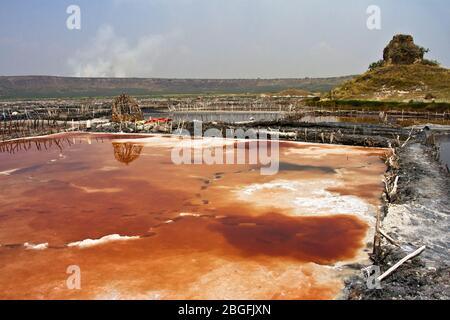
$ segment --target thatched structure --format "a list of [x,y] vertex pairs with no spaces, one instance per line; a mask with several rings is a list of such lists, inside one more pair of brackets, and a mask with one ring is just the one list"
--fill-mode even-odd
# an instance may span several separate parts
[[112,110],[112,122],[131,122],[140,121],[144,119],[143,113],[138,104],[136,100],[125,94],[120,95],[122,96],[117,97],[113,103]]

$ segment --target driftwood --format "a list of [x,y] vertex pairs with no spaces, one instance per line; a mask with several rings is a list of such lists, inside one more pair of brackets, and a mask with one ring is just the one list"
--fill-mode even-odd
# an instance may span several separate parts
[[[385,190],[383,193],[382,197],[384,201],[383,210],[386,215],[388,209],[389,203],[392,203],[395,199],[397,195],[399,177],[398,172],[399,166],[399,158],[397,154],[396,149],[392,147],[392,143],[390,141],[388,145],[390,151],[385,153],[383,158],[388,168],[386,173],[385,173],[383,181],[385,185]],[[401,246],[393,239],[381,230],[381,221],[382,219],[380,211],[381,210],[377,210],[375,231],[374,240],[373,254],[375,257],[379,257],[382,251],[381,248],[381,239],[380,235],[385,237],[389,241],[401,248]]]
[[297,137],[297,133],[295,132],[283,132],[271,129],[270,127],[269,130],[265,130],[259,129],[256,131],[258,134],[259,135],[261,134],[279,136],[277,137],[284,138],[295,138]]
[[386,233],[380,228],[379,230],[378,228],[378,232],[391,243],[400,248],[401,248],[401,245],[395,240]]
[[389,192],[389,198],[392,199],[396,196],[398,187],[398,184],[399,176],[396,176],[394,181],[392,189]]
[[404,148],[410,140],[412,136],[413,130],[412,128],[410,132],[410,133],[407,139],[401,146],[401,148]]
[[397,169],[399,168],[398,159],[398,157],[396,153],[396,150],[390,146],[389,147],[391,151],[391,155],[387,158],[388,163],[387,161],[387,165],[388,164],[390,168]]
[[410,254],[406,256],[385,272],[377,278],[378,281],[382,281],[384,279],[397,269],[404,263],[409,260],[417,256],[421,253],[426,249],[426,246],[423,246],[418,249]]

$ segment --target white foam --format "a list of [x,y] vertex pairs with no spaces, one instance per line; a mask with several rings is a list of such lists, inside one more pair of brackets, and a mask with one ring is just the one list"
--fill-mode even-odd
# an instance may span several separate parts
[[84,186],[79,186],[74,184],[70,184],[74,187],[83,191],[87,193],[117,193],[122,191],[122,189],[118,188],[103,188],[101,189],[88,187]]
[[94,300],[161,300],[165,296],[170,296],[169,293],[165,293],[165,291],[150,291],[145,293],[135,292],[130,292],[128,288],[124,289],[119,285],[112,285],[104,287],[102,292],[96,295]]
[[188,216],[192,216],[192,213],[179,213],[179,216],[183,217]]
[[36,244],[32,244],[27,242],[23,244],[26,250],[43,250],[48,249],[48,243]]
[[13,173],[19,170],[20,170],[20,168],[16,168],[14,169],[8,170],[0,172],[0,175],[8,176],[12,175],[10,174]]
[[248,195],[252,195],[253,193],[267,189],[282,189],[292,191],[296,191],[297,189],[296,182],[292,181],[284,180],[279,180],[277,181],[260,184],[254,184],[244,187],[242,191],[246,194]]
[[193,217],[198,217],[201,215],[199,214],[192,213],[188,213],[182,212],[184,213],[180,213],[179,216],[182,217],[190,217],[188,216]]
[[328,188],[343,185],[339,180],[323,179],[293,180],[276,180],[266,183],[252,184],[241,187],[235,190],[235,194],[239,200],[253,203],[255,205],[265,207],[271,207],[276,202],[277,207],[289,209],[292,215],[317,215],[340,214],[356,214],[367,220],[372,220],[374,215],[375,210],[373,206],[363,199],[352,195],[343,195],[328,191]]
[[118,234],[111,234],[113,235],[108,235],[103,237],[99,239],[87,239],[80,241],[70,243],[66,246],[70,247],[74,247],[85,248],[99,245],[104,244],[110,242],[118,241],[122,241],[135,240],[141,238],[138,236],[121,236]]
[[297,206],[298,210],[302,211],[306,214],[328,213],[343,214],[358,214],[367,213],[371,210],[369,204],[356,196],[344,195],[337,195],[326,191],[317,192],[316,196],[312,198],[308,197],[296,197],[293,203]]
[[353,156],[364,155],[368,153],[368,151],[360,149],[357,149],[353,147],[343,146],[327,148],[312,146],[308,148],[290,148],[285,151],[285,155],[299,155],[304,156],[310,158],[322,158],[331,155],[351,155]]
[[183,148],[191,148],[195,149],[212,148],[225,146],[234,144],[236,140],[217,137],[205,137],[193,139],[192,137],[180,136],[163,137],[161,136],[156,136],[152,137],[143,138],[135,139],[120,139],[114,140],[114,142],[121,143],[134,142],[132,143],[142,144],[151,147],[155,147],[172,148],[175,146]]

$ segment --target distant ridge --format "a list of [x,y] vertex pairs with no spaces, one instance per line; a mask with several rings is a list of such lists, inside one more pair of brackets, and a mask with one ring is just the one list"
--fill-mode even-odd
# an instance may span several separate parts
[[352,78],[352,76],[323,78],[283,79],[173,79],[151,78],[83,78],[48,76],[0,76],[0,99],[21,98],[51,98],[74,97],[114,96],[124,93],[135,95],[193,94],[222,93],[268,93],[282,91],[288,89],[299,89],[311,92],[326,92]]

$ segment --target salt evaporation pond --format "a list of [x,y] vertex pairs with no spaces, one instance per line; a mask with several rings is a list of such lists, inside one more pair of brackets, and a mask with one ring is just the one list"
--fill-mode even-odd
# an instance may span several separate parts
[[[0,299],[327,299],[340,297],[345,276],[359,271],[345,266],[355,263],[367,263],[382,186],[382,176],[386,167],[380,157],[385,151],[378,149],[284,142],[280,144],[280,171],[275,175],[261,175],[256,165],[174,165],[170,156],[172,147],[178,143],[178,138],[159,136],[146,137],[92,134],[61,134],[50,137],[0,144]],[[81,289],[69,289],[66,284],[68,267],[74,265],[81,269]]]

